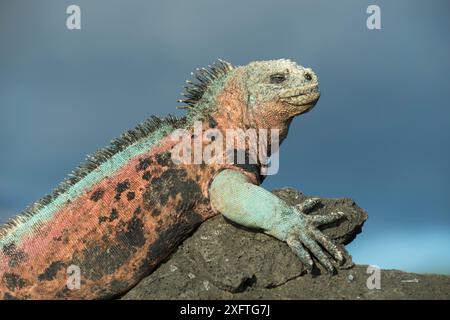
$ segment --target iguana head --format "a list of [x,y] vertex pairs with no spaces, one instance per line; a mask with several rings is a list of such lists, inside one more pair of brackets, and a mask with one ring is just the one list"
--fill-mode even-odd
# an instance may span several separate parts
[[244,66],[234,67],[230,64],[220,60],[218,64],[197,70],[197,82],[188,82],[185,93],[186,99],[181,101],[187,103],[187,108],[194,114],[202,113],[215,118],[222,127],[243,127],[274,128],[287,129],[293,117],[308,112],[314,107],[320,96],[317,75],[309,68],[303,67],[292,61],[285,59],[280,60],[256,61]]
[[254,112],[264,114],[266,111],[268,116],[276,112],[280,119],[288,119],[300,114],[307,112],[313,108],[320,96],[317,77],[313,71],[309,68],[305,68],[292,61],[284,59],[278,60],[252,62],[243,68],[242,82],[248,97],[248,108]]

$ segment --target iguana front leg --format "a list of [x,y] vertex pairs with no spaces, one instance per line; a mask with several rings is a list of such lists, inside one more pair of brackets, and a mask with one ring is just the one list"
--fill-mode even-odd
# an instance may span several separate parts
[[252,184],[244,173],[233,170],[224,170],[217,175],[210,186],[210,200],[213,208],[235,223],[252,228],[262,229],[265,233],[273,236],[289,245],[297,255],[306,268],[311,272],[313,265],[312,254],[330,273],[334,273],[335,269],[331,259],[325,254],[324,249],[341,264],[343,260],[343,255],[340,251],[316,226],[332,222],[342,217],[343,213],[333,213],[329,215],[309,216],[303,213],[314,205],[314,201],[309,200],[300,206],[294,207],[289,205],[270,192],[261,187]]

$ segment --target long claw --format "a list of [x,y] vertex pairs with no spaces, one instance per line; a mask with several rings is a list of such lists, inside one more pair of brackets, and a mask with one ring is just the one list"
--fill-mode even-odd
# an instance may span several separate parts
[[307,213],[311,211],[320,201],[320,199],[318,198],[310,198],[295,206],[300,211],[304,213]]
[[300,239],[301,241],[311,252],[328,271],[330,274],[334,274],[335,270],[334,266],[333,265],[320,247],[315,241],[303,234],[300,234]]
[[287,241],[287,243],[292,250],[296,253],[302,263],[309,273],[310,272],[314,269],[313,268],[314,263],[310,255],[307,251],[303,246],[301,242],[293,237],[289,237]]
[[344,259],[344,258],[337,246],[334,244],[322,234],[319,230],[315,229],[310,231],[311,232],[317,241],[335,258],[338,262],[342,263]]
[[340,212],[333,212],[329,214],[325,215],[314,215],[308,216],[308,218],[313,225],[318,226],[336,221],[340,219],[345,215],[344,213],[339,211]]

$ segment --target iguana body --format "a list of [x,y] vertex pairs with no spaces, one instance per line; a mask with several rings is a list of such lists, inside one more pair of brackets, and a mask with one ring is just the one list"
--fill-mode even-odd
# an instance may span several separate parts
[[[308,251],[329,269],[334,268],[316,242],[320,244],[338,260],[342,260],[338,250],[313,227],[314,223],[328,222],[340,218],[338,214],[310,221],[298,209],[290,207],[273,195],[258,186],[262,180],[258,165],[237,165],[214,162],[198,164],[175,164],[171,157],[171,151],[178,142],[170,135],[180,127],[195,136],[194,123],[201,121],[203,129],[214,128],[224,132],[228,129],[275,128],[280,130],[281,140],[285,138],[292,118],[311,109],[319,98],[317,78],[312,71],[287,60],[276,61],[254,62],[246,66],[234,68],[229,64],[221,61],[209,69],[198,70],[197,83],[189,83],[186,89],[188,114],[186,118],[151,119],[112,142],[112,146],[99,151],[58,187],[53,194],[42,199],[0,230],[0,298],[42,299],[69,298],[96,299],[113,297],[127,291],[157,266],[185,238],[203,221],[219,213],[240,224],[260,229],[288,243],[297,253],[304,264],[311,268],[312,261]],[[81,287],[72,290],[67,287],[67,269],[71,266],[78,266],[81,272]]]

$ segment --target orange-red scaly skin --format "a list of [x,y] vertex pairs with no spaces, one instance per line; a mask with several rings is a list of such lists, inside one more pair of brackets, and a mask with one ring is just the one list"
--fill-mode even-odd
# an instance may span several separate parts
[[[212,179],[225,165],[174,164],[170,157],[170,150],[176,142],[167,136],[155,147],[144,154],[131,159],[120,169],[98,183],[55,213],[50,220],[35,228],[18,243],[14,243],[0,251],[0,299],[96,299],[113,297],[125,292],[153,270],[185,238],[202,222],[216,214],[211,208],[208,197],[208,187]],[[231,90],[225,90],[217,99],[222,104],[221,111],[211,115],[221,130],[237,127],[243,115],[239,91],[231,81]],[[72,265],[79,266],[81,273],[81,285],[79,289],[69,290],[66,284],[68,278],[67,268]],[[258,177],[252,173],[245,172],[254,183],[258,183]],[[208,129],[209,124],[203,123],[204,129]]]

